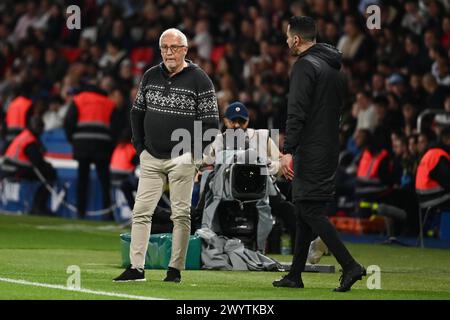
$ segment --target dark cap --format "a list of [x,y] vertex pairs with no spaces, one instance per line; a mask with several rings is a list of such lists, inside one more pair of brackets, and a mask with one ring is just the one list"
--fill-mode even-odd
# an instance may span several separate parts
[[230,120],[234,120],[238,118],[239,118],[243,119],[247,121],[249,118],[248,114],[248,110],[245,106],[245,105],[240,102],[234,102],[228,106],[225,113],[225,117],[229,119]]

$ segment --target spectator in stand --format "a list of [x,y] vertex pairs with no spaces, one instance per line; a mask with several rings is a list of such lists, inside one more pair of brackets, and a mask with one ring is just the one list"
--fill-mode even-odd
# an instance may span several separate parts
[[120,64],[125,57],[125,51],[121,50],[121,45],[117,39],[112,39],[107,43],[106,52],[101,58],[98,63],[99,66],[104,72],[116,75],[118,72]]
[[211,55],[212,47],[212,38],[209,32],[209,22],[206,20],[201,20],[197,22],[195,29],[195,36],[192,41],[193,47],[196,47],[200,58],[209,60]]
[[406,87],[404,77],[397,73],[393,73],[387,80],[388,93],[389,92],[393,94],[394,94],[399,101],[403,100],[406,94]]
[[66,73],[68,66],[67,62],[65,58],[59,55],[56,47],[48,47],[45,51],[44,79],[48,84],[50,88],[54,83],[62,80],[62,79]]
[[12,36],[12,41],[17,42],[22,40],[27,37],[28,29],[34,25],[39,20],[38,11],[38,6],[37,1],[28,1],[26,5],[26,12],[20,17],[15,26]]
[[416,172],[419,159],[418,142],[418,134],[413,134],[408,137],[408,151],[410,155],[411,159],[411,162],[413,163],[412,172],[414,176]]
[[409,102],[407,102],[402,106],[403,122],[403,133],[407,136],[411,135],[411,134],[415,133],[416,129],[417,119],[417,108],[413,103]]
[[427,93],[426,104],[426,108],[437,109],[442,109],[445,97],[445,92],[444,88],[440,87],[435,79],[432,74],[428,73],[428,74],[424,75],[422,82],[425,89]]
[[441,46],[437,45],[435,45],[428,50],[428,55],[429,57],[433,62],[431,66],[431,74],[437,79],[439,75],[438,66],[438,61],[442,59],[446,59],[446,51]]
[[63,128],[65,116],[68,109],[68,105],[64,105],[64,100],[59,96],[55,95],[50,97],[48,101],[48,108],[43,114],[44,129],[45,131],[54,129]]
[[427,11],[426,13],[427,15],[426,25],[425,26],[426,28],[439,29],[439,28],[441,24],[440,22],[442,18],[441,16],[446,10],[441,2],[442,1],[433,0],[431,0],[426,3],[425,4]]
[[432,142],[435,141],[434,136],[429,130],[427,133],[423,132],[419,134],[418,138],[417,147],[418,152],[420,157],[423,156],[423,155]]
[[322,41],[331,45],[336,46],[339,40],[339,29],[336,22],[334,21],[327,21],[325,29],[325,33],[323,38]]
[[415,196],[414,183],[415,171],[417,166],[416,159],[409,153],[408,142],[407,138],[402,133],[398,138],[393,140],[393,152],[394,156],[393,161],[393,172],[395,177],[400,177],[400,179],[396,181],[397,186],[392,196],[392,203],[397,204],[397,207],[404,208],[407,213],[407,220],[404,222],[395,222],[393,226],[396,229],[395,233],[400,233],[406,236],[413,236],[417,235],[417,215],[418,205]]
[[450,95],[449,93],[446,97],[444,104],[444,109],[446,113],[447,114],[440,114],[435,116],[435,123],[440,126],[442,127],[446,127],[450,126]]
[[439,58],[437,61],[437,73],[435,77],[437,81],[438,85],[446,87],[447,91],[450,86],[450,76],[448,64],[448,59],[444,58]]
[[421,34],[424,27],[426,21],[425,17],[419,8],[419,4],[414,0],[406,0],[404,6],[406,14],[403,17],[401,26],[411,32],[415,33],[417,35]]
[[365,58],[368,50],[368,45],[366,37],[359,26],[357,18],[352,16],[348,16],[345,20],[344,30],[345,34],[341,37],[338,43],[337,47],[342,53],[343,59],[353,61],[359,61]]
[[447,16],[443,18],[442,23],[442,35],[440,40],[440,44],[445,48],[449,48],[450,46],[450,17]]
[[410,34],[405,38],[404,42],[404,46],[406,54],[404,60],[402,71],[403,74],[407,74],[414,73],[423,74],[429,70],[429,66],[426,63],[427,59],[426,54],[421,48],[420,37]]
[[392,120],[392,115],[388,111],[388,101],[386,97],[382,96],[374,99],[374,103],[376,114],[376,125],[373,131],[373,134],[378,137],[382,147],[388,149],[390,149],[391,144],[390,139],[390,134],[394,131],[395,127],[395,123],[393,119]]
[[427,94],[422,85],[422,79],[421,75],[417,74],[411,74],[409,82],[410,92],[409,90],[409,95],[411,102],[415,104],[418,108],[419,112],[424,109],[425,109],[425,99]]
[[356,95],[356,101],[353,105],[352,111],[353,117],[357,119],[356,129],[367,129],[373,131],[376,125],[375,108],[372,103],[372,100],[369,92],[361,91]]
[[383,75],[379,73],[377,73],[372,76],[371,88],[373,97],[376,98],[380,96],[384,96],[387,92],[386,93],[385,83],[385,79]]

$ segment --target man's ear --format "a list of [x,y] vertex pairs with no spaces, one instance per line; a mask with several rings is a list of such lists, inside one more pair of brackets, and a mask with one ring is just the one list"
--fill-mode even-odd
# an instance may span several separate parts
[[295,35],[294,38],[294,45],[298,46],[300,44],[301,38],[297,35]]

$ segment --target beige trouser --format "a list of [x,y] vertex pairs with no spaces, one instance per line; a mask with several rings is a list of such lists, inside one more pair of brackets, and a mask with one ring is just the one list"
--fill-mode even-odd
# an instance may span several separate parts
[[138,268],[144,268],[146,253],[150,235],[152,216],[159,200],[163,192],[163,188],[168,179],[169,183],[171,206],[171,219],[174,225],[173,229],[171,258],[169,266],[182,271],[185,267],[185,263],[190,233],[190,211],[194,177],[196,172],[195,166],[192,160],[191,154],[187,153],[180,157],[172,159],[157,159],[144,150],[140,156],[140,168],[141,172],[133,213],[131,237],[130,260],[133,267]]

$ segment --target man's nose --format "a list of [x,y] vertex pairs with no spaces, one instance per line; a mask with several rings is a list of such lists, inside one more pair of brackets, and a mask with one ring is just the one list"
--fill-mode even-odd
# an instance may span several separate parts
[[237,129],[238,128],[240,128],[240,124],[238,123],[234,123],[234,127]]

